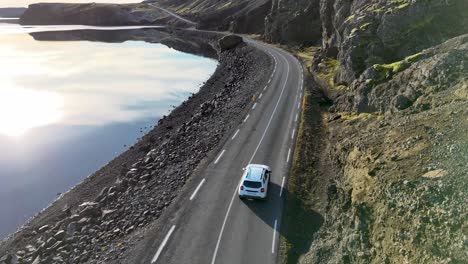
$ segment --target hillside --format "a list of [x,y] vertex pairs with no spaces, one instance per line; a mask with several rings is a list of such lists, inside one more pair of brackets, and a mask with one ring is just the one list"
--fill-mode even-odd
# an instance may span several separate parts
[[0,8],[0,17],[9,18],[17,18],[21,16],[26,10],[26,8]]

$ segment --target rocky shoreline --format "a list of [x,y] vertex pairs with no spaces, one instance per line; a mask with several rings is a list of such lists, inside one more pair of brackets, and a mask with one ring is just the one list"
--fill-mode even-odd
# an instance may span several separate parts
[[[144,230],[157,223],[159,218],[180,194],[186,184],[212,159],[220,145],[226,140],[231,131],[241,120],[258,88],[266,82],[273,67],[271,57],[254,47],[244,43],[234,43],[235,48],[218,46],[218,42],[222,34],[184,30],[152,29],[152,30],[120,32],[121,38],[163,43],[174,48],[218,59],[219,65],[212,77],[202,86],[199,92],[193,95],[168,115],[162,118],[155,127],[137,143],[55,201],[47,208],[34,217],[18,231],[0,244],[0,263],[117,263],[131,246],[129,237]],[[61,34],[81,34],[81,38],[92,39],[93,34],[80,32]],[[47,39],[46,32],[35,36],[39,38]]]

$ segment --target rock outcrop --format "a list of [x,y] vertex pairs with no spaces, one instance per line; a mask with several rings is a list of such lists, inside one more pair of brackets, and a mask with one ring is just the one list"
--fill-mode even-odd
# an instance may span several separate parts
[[385,0],[373,1],[337,1],[321,1],[320,10],[323,23],[322,26],[323,30],[322,49],[327,56],[337,57],[340,65],[336,77],[336,83],[350,84],[368,68],[376,64],[385,64],[401,60],[431,46],[439,44],[453,37],[468,33],[468,15],[464,10],[468,10],[468,4],[465,0],[443,1],[389,1]]
[[223,51],[231,49],[236,47],[242,43],[243,43],[243,39],[241,36],[235,35],[226,35],[219,40],[219,46],[221,51]]
[[452,39],[439,46],[427,49],[408,57],[401,61],[395,62],[391,64],[376,64],[365,70],[355,82],[353,82],[347,94],[341,97],[342,98],[353,96],[354,100],[349,102],[344,100],[342,104],[338,99],[337,104],[343,110],[358,112],[379,112],[383,114],[387,112],[394,112],[405,109],[415,104],[416,107],[424,110],[427,99],[432,93],[446,90],[461,85],[465,82],[468,75],[468,62],[465,56],[468,54],[468,35],[463,35]]
[[275,43],[299,45],[310,45],[317,44],[321,38],[322,31],[319,4],[320,0],[273,0],[271,9],[265,20],[264,36],[267,41]]

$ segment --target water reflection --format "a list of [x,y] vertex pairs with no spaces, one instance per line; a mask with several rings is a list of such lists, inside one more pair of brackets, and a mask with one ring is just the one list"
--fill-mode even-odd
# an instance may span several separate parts
[[30,129],[34,127],[44,126],[50,124],[60,121],[63,115],[62,109],[63,105],[63,97],[56,93],[45,91],[38,91],[30,89],[17,88],[13,88],[10,86],[5,86],[0,89],[0,134],[11,136],[20,136]]
[[[51,202],[58,192],[63,192],[106,163],[141,136],[140,127],[147,131],[161,117],[198,89],[199,85],[212,74],[216,66],[216,61],[176,51],[163,45],[130,40],[123,43],[107,43],[84,41],[37,41],[26,33],[11,34],[11,24],[5,32],[0,26],[0,211],[10,213],[0,215],[0,238],[10,233],[27,218]],[[15,32],[32,30],[16,26]],[[35,27],[35,32],[45,29]],[[100,32],[92,31],[98,37]],[[132,32],[141,35],[146,32]]]

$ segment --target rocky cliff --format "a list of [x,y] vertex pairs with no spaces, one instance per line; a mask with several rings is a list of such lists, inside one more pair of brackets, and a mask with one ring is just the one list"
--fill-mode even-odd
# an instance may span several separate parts
[[[290,184],[291,192],[295,193],[310,210],[318,213],[323,222],[307,219],[315,228],[295,224],[305,219],[303,215],[298,215],[289,201],[283,226],[286,230],[282,255],[285,263],[463,263],[467,260],[466,219],[468,212],[463,205],[468,199],[468,155],[467,151],[468,137],[464,131],[468,130],[468,84],[466,78],[468,74],[468,26],[468,1],[345,1],[337,0],[314,3],[320,12],[320,24],[314,24],[321,29],[320,43],[314,47],[288,47],[304,61],[309,73],[307,99]],[[291,40],[279,38],[279,42],[287,43]]]

